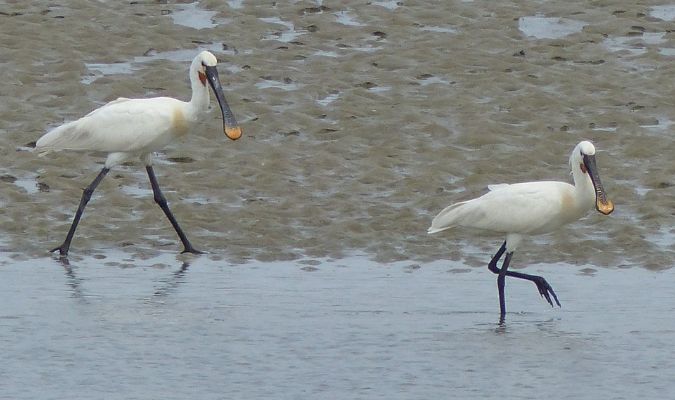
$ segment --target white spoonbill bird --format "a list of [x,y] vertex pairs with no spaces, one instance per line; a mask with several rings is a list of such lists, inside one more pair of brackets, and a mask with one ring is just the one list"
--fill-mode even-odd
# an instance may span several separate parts
[[[508,270],[511,257],[525,235],[532,235],[550,232],[583,216],[594,207],[601,213],[607,215],[614,210],[613,203],[607,198],[597,170],[595,158],[595,148],[590,141],[581,141],[574,149],[569,159],[574,185],[562,182],[544,181],[494,185],[488,186],[490,191],[481,197],[453,204],[441,211],[433,220],[428,233],[435,233],[454,227],[476,228],[499,233],[506,234],[506,240],[488,264],[489,270],[498,275],[497,282],[500,305],[500,323],[504,321],[506,310],[504,296],[505,276],[528,280],[536,284],[540,294],[553,307],[551,296],[560,307],[556,294],[543,277],[516,272]],[[501,270],[496,265],[505,251],[506,255]]]
[[213,91],[219,104],[222,115],[225,135],[232,140],[238,139],[242,132],[225,99],[216,66],[217,60],[213,54],[207,51],[201,51],[193,60],[189,70],[192,92],[191,100],[187,102],[167,97],[140,99],[119,98],[110,102],[79,119],[62,125],[48,132],[36,142],[36,151],[42,154],[59,150],[100,151],[109,153],[103,168],[90,185],[85,189],[71,226],[63,243],[50,251],[58,251],[63,256],[67,255],[76,229],[83,212],[95,189],[111,168],[125,161],[139,158],[145,165],[154,195],[154,200],[162,209],[177,233],[184,246],[183,252],[200,253],[191,244],[170,210],[157,181],[152,165],[152,153],[161,149],[171,141],[187,134],[192,127],[205,116],[210,100],[207,82]]

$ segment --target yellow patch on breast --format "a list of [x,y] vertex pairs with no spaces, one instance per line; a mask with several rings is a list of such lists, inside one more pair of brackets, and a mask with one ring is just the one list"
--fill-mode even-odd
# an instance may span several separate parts
[[182,136],[188,133],[189,127],[188,121],[187,121],[183,112],[179,108],[175,108],[172,115],[172,121],[173,131],[175,135]]
[[562,195],[562,199],[561,204],[563,213],[567,213],[574,212],[576,208],[576,200],[572,194],[567,192],[563,192]]

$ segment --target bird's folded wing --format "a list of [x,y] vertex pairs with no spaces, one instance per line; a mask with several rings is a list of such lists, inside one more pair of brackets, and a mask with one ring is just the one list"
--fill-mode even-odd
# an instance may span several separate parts
[[136,151],[147,146],[170,128],[172,122],[170,108],[163,106],[159,106],[158,102],[140,99],[129,100],[121,98],[93,111],[80,119],[60,126],[49,132],[37,141],[36,150],[40,152],[55,150],[91,150],[109,152],[119,152]]
[[562,200],[561,191],[566,190],[563,185],[570,185],[560,182],[533,182],[529,183],[500,186],[480,197],[475,199],[451,205],[439,213],[432,222],[429,233],[437,232],[455,226],[469,227],[505,233],[531,233],[540,231],[561,214]]

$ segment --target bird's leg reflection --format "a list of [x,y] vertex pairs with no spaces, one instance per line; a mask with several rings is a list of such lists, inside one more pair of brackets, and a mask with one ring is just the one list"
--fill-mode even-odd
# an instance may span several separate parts
[[190,264],[187,262],[183,262],[181,268],[172,274],[170,278],[163,282],[166,284],[154,291],[153,297],[164,297],[168,295],[176,289],[184,280],[183,278],[188,269]]
[[540,294],[552,307],[554,305],[551,297],[560,308],[560,304],[553,289],[543,277],[512,271],[507,271],[513,252],[507,252],[501,269],[496,266],[498,262],[506,250],[506,240],[488,264],[488,269],[495,274],[498,274],[497,283],[499,295],[500,309],[500,325],[504,324],[506,310],[504,293],[505,281],[505,277],[508,276],[520,279],[528,280],[535,283]]
[[77,277],[67,257],[60,257],[59,260],[65,271],[66,279],[66,283],[70,288],[73,297],[83,300],[84,296],[80,285],[81,279]]

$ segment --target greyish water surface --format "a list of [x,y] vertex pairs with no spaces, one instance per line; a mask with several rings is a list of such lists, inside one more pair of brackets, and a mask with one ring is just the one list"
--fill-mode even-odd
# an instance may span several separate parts
[[[0,332],[0,399],[114,398],[542,398],[668,398],[675,390],[672,264],[675,251],[674,36],[675,6],[662,2],[583,2],[381,1],[352,3],[311,1],[73,2],[0,2]],[[182,143],[175,143],[156,156],[156,171],[172,208],[194,244],[210,253],[199,257],[176,256],[180,244],[153,199],[141,165],[119,166],[100,184],[74,239],[69,266],[49,257],[46,251],[62,241],[84,187],[94,178],[104,158],[99,154],[57,153],[38,159],[29,145],[49,129],[118,97],[170,96],[189,99],[187,66],[201,48],[216,53],[227,98],[245,131],[241,141],[227,141],[214,112]],[[607,218],[596,213],[551,235],[527,241],[514,257],[514,268],[547,276],[564,307],[551,310],[528,283],[508,282],[508,325],[498,329],[495,281],[485,266],[502,239],[459,230],[432,237],[424,234],[432,216],[448,204],[482,194],[488,184],[545,179],[569,180],[568,153],[583,138],[597,144],[600,174],[617,211]]]
[[231,265],[202,258],[185,262],[166,255],[140,262],[111,251],[111,257],[131,264],[125,267],[90,257],[65,267],[50,259],[17,262],[3,268],[1,326],[3,397],[10,399],[115,398],[286,399],[309,398],[415,399],[446,398],[540,398],[543,391],[553,398],[598,399],[668,398],[673,389],[675,320],[672,290],[673,270],[654,272],[637,268],[596,270],[551,264],[530,266],[529,271],[547,276],[558,292],[564,308],[554,310],[542,301],[530,283],[508,283],[509,321],[503,329],[496,325],[497,307],[494,279],[481,269],[460,269],[441,261],[418,266],[405,261],[382,265],[357,257],[313,263],[272,262]]

